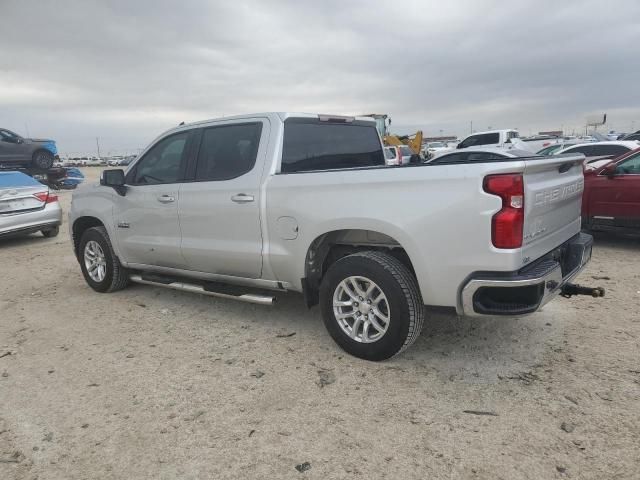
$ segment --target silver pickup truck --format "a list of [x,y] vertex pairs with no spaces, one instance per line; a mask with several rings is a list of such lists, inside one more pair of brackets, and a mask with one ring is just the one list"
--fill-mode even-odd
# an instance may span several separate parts
[[386,166],[382,143],[372,120],[365,118],[292,113],[267,113],[211,120],[180,126],[162,134],[125,170],[104,170],[100,184],[86,186],[74,193],[70,218],[73,247],[88,285],[100,293],[123,289],[130,281],[267,304],[273,302],[277,291],[302,292],[309,307],[319,303],[328,332],[345,351],[364,359],[383,360],[403,351],[418,337],[425,318],[425,305],[454,307],[459,315],[517,316],[533,313],[559,293],[568,291],[569,282],[591,258],[592,237],[580,232],[583,180],[582,155],[502,159],[470,164]]

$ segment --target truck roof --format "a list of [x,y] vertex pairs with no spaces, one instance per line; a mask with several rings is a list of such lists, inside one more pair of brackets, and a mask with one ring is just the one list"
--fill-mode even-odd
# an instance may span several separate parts
[[263,117],[278,117],[281,121],[285,121],[288,118],[325,118],[329,119],[333,118],[338,119],[347,119],[356,120],[360,122],[366,122],[375,125],[375,121],[373,118],[364,116],[350,116],[334,114],[313,113],[301,112],[262,112],[260,113],[252,113],[221,117],[202,120],[181,125],[178,127],[185,127],[198,125],[212,122],[234,120],[240,120],[248,118]]

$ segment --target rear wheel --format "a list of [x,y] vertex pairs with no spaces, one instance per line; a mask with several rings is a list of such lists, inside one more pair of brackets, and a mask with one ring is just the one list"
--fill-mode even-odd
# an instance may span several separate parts
[[323,279],[320,290],[320,302],[325,325],[330,335],[345,351],[359,358],[377,361],[387,359],[401,352],[410,346],[420,334],[424,320],[424,308],[416,280],[409,270],[396,258],[388,254],[375,251],[365,251],[344,257],[331,265]]
[[104,227],[94,227],[86,230],[81,238],[79,249],[79,259],[83,275],[86,281],[93,290],[100,292],[112,292],[125,288],[129,283],[129,276],[128,272],[120,263],[113,249],[107,232]]
[[42,233],[44,237],[49,238],[56,237],[59,233],[59,226],[55,226],[47,229],[44,229],[40,232]]
[[48,170],[53,166],[54,160],[54,155],[50,152],[46,150],[38,150],[33,154],[32,161],[32,165],[36,168],[44,170]]

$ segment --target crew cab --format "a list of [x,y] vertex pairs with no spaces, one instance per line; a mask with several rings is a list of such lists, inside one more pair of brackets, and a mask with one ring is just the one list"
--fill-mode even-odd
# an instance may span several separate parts
[[585,189],[582,208],[583,224],[587,229],[600,230],[640,231],[640,147],[634,150],[607,162],[599,167],[585,170]]
[[130,281],[259,303],[271,304],[279,291],[301,292],[308,306],[320,304],[324,322],[332,338],[349,353],[370,360],[384,360],[406,349],[418,337],[427,313],[425,305],[452,307],[462,316],[530,315],[562,291],[591,258],[592,236],[581,233],[582,155],[526,158],[497,158],[489,161],[457,164],[386,166],[381,139],[371,118],[293,113],[267,113],[216,119],[179,126],[162,134],[125,170],[104,170],[99,184],[86,185],[74,193],[69,218],[74,250],[87,284],[99,293],[123,289]]

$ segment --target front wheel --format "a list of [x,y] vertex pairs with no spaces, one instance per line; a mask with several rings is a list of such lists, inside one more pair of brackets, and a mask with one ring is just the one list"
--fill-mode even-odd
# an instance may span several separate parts
[[401,262],[391,255],[376,251],[363,251],[340,259],[329,268],[320,286],[320,301],[324,323],[330,335],[345,351],[359,358],[376,361],[385,360],[401,352],[410,346],[419,336],[424,320],[424,307],[417,283],[413,275]]
[[93,227],[85,231],[81,238],[79,250],[79,259],[83,275],[86,281],[93,290],[100,292],[111,292],[125,288],[129,282],[129,276],[127,271],[120,263],[113,249],[107,232],[104,227]]

